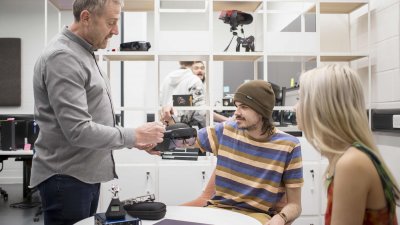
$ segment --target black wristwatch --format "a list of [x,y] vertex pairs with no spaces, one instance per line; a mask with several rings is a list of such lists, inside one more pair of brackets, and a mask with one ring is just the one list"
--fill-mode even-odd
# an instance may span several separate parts
[[282,212],[279,212],[278,215],[284,220],[285,224],[289,221],[288,220],[286,214]]

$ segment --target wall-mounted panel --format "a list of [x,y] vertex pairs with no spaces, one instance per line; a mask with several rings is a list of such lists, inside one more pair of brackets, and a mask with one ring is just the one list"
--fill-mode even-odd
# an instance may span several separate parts
[[1,92],[0,97],[0,106],[21,106],[21,38],[0,38],[0,88]]

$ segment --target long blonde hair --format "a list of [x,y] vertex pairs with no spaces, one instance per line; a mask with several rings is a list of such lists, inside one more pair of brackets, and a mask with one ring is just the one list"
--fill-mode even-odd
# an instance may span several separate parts
[[[369,148],[372,152],[381,162],[384,168],[389,175],[392,182],[396,185],[395,190],[399,190],[396,182],[385,164],[375,143],[372,133],[369,126],[362,85],[358,74],[347,66],[333,64],[311,70],[301,75],[300,80],[300,100],[297,109],[299,111],[298,115],[301,122],[301,126],[307,140],[323,155],[331,155],[335,159],[341,156],[347,148],[337,149],[331,143],[341,143],[342,146],[350,146],[354,143],[357,142]],[[333,160],[329,168],[334,168],[337,160]]]

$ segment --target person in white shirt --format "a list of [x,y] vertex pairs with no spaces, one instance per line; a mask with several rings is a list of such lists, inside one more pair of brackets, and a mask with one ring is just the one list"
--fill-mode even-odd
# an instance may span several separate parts
[[[205,106],[205,99],[204,86],[201,80],[196,76],[195,77],[190,67],[193,65],[193,61],[180,61],[180,69],[173,71],[166,76],[161,85],[160,96],[160,106],[173,106],[173,95],[192,95],[192,106]],[[183,110],[178,112],[176,120],[193,126],[197,126],[201,128],[206,126],[206,110]]]
[[[206,85],[205,80],[206,74],[205,69],[205,65],[203,61],[195,61],[191,67],[193,73],[202,81],[204,85]],[[215,122],[223,122],[228,120],[229,118],[215,112],[213,113],[214,121]],[[204,87],[204,90],[206,90],[206,87]]]

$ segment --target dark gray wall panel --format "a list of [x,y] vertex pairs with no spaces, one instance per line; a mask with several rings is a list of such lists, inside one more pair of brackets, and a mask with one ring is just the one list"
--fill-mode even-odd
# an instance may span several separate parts
[[21,106],[21,38],[0,38],[0,106]]

